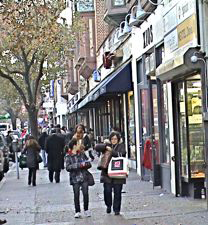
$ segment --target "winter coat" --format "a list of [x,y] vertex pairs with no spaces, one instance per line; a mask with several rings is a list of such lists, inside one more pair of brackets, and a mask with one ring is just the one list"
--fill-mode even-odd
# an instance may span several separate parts
[[40,145],[42,150],[45,150],[45,145],[46,139],[48,136],[49,135],[45,132],[43,132],[40,136],[38,140],[39,145]]
[[28,146],[30,147],[25,147],[22,153],[27,155],[26,159],[27,167],[30,168],[34,168],[38,169],[39,166],[38,161],[38,155],[40,151],[40,148],[39,148],[35,146]]
[[[107,183],[120,184],[124,184],[126,183],[126,179],[120,179],[110,178],[108,175],[108,171],[107,169],[103,169],[101,172],[100,182],[103,183]],[[114,146],[112,145],[110,146],[112,149],[112,157],[117,157],[121,156],[125,157],[126,155],[125,145],[122,143],[118,144]]]
[[63,136],[58,134],[53,134],[48,137],[47,137],[45,145],[45,149],[48,154],[48,170],[51,171],[55,171],[59,172],[63,167],[63,157],[64,153],[63,152],[65,144],[65,140]]
[[[74,154],[73,155],[72,150],[69,150],[66,156],[66,167],[68,172],[70,172],[70,184],[73,185],[79,183],[87,182],[87,168],[88,170],[91,166],[91,163],[89,163],[89,159],[88,158],[84,153],[79,151],[78,153]],[[83,162],[87,162],[87,166],[85,163]]]

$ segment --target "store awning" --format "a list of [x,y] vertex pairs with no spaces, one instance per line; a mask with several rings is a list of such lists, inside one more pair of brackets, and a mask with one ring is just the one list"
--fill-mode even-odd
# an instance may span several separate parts
[[94,101],[100,96],[105,95],[103,94],[118,93],[123,93],[128,91],[133,90],[132,78],[131,69],[131,61],[129,60],[120,67],[115,71],[114,71],[105,78],[92,90],[88,93],[85,97],[78,105],[78,109],[79,109],[85,106],[89,103]]
[[105,94],[116,93],[124,93],[128,91],[133,90],[132,76],[131,69],[131,63],[127,63],[129,64],[125,64],[124,66],[114,73],[109,77],[108,78],[100,88],[99,91],[99,95],[98,97]]

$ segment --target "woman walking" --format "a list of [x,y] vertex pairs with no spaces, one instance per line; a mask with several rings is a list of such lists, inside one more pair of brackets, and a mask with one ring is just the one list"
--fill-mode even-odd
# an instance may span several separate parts
[[[105,184],[103,185],[104,189],[104,198],[105,204],[107,207],[106,211],[107,213],[111,213],[111,208],[113,204],[113,210],[116,216],[120,214],[121,206],[121,199],[122,199],[121,195],[123,184],[127,183],[126,182],[126,179],[122,179],[110,178],[108,175],[107,169],[102,169],[100,182]],[[117,157],[121,156],[125,157],[126,155],[125,147],[123,143],[120,143],[121,137],[120,133],[115,131],[112,131],[109,136],[109,139],[110,143],[106,145],[106,146],[105,150],[112,151],[112,157]],[[114,192],[114,199],[112,199],[112,192]]]
[[28,185],[31,185],[31,182],[33,186],[36,186],[36,172],[38,168],[38,160],[40,149],[41,149],[38,143],[33,136],[30,136],[26,142],[25,145],[24,149],[22,153],[25,154],[26,154],[27,158],[26,157],[27,166],[29,170],[28,179]]
[[83,139],[84,131],[82,126],[78,126],[75,130],[75,134],[71,140],[68,145],[69,148],[66,155],[66,170],[71,173],[70,174],[70,183],[73,187],[74,197],[75,210],[75,214],[74,217],[76,218],[80,218],[81,216],[80,201],[80,187],[81,189],[83,194],[84,206],[84,215],[87,217],[91,217],[90,213],[88,209],[89,204],[88,183],[88,170],[91,166],[91,164],[88,159],[84,152],[85,148],[83,143]]

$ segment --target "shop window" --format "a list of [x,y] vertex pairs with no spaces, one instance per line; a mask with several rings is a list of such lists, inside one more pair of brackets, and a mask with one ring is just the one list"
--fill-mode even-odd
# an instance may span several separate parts
[[161,130],[162,134],[161,137],[164,139],[160,142],[163,143],[162,163],[169,163],[170,161],[170,154],[169,137],[169,129],[168,112],[168,97],[167,88],[167,84],[163,84],[162,89],[162,102],[161,106],[162,118],[161,124],[162,122],[162,127],[163,129]]
[[128,141],[130,149],[130,159],[135,160],[136,160],[136,139],[135,126],[135,122],[134,105],[134,96],[133,91],[132,91],[128,93],[128,125]]
[[192,81],[187,81],[187,85],[188,109],[188,124],[189,135],[190,157],[190,166],[191,178],[205,177],[204,176],[204,168],[203,168],[205,156],[204,153],[204,129],[202,121],[202,102],[201,95],[202,97],[201,88],[201,81],[199,80],[194,80]]
[[137,82],[138,84],[142,82],[143,80],[143,67],[142,60],[138,60],[140,61],[137,61]]
[[125,6],[126,2],[126,0],[112,0],[112,6],[115,7],[120,7]]
[[179,108],[178,112],[179,116],[179,130],[180,134],[179,136],[179,140],[181,155],[181,176],[185,178],[205,178],[204,165],[205,160],[204,145],[204,129],[202,115],[202,98],[201,83],[200,76],[196,75],[189,78],[185,81],[178,84],[178,89],[179,97],[178,95],[179,104]]
[[161,64],[163,63],[164,59],[164,44],[160,45],[157,49],[156,47],[156,61],[155,59],[156,63],[156,68]]

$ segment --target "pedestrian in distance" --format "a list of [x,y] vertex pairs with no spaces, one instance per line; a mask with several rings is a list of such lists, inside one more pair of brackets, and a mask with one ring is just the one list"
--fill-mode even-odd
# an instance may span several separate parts
[[52,184],[54,177],[54,173],[55,175],[55,179],[56,183],[59,183],[60,181],[60,173],[62,168],[63,158],[65,142],[64,137],[63,137],[57,133],[56,134],[56,129],[54,129],[51,131],[51,135],[48,136],[46,140],[45,147],[46,152],[48,155],[47,161],[47,165],[49,173],[49,180]]
[[15,162],[15,154],[13,150],[12,141],[13,143],[12,131],[10,130],[7,132],[6,141],[9,148],[9,155],[12,160],[12,162]]
[[80,187],[81,189],[83,194],[84,206],[84,214],[86,217],[90,217],[91,215],[88,209],[89,204],[88,181],[87,176],[88,170],[91,166],[91,164],[88,159],[84,152],[85,148],[83,144],[84,133],[83,128],[81,129],[77,128],[75,134],[71,140],[68,145],[69,148],[66,155],[66,170],[71,173],[70,174],[70,183],[73,187],[74,197],[75,213],[74,217],[76,218],[80,218],[81,216],[80,201]]
[[26,142],[22,153],[25,154],[26,154],[26,160],[27,166],[29,170],[28,179],[28,185],[31,185],[31,182],[33,186],[36,186],[36,174],[37,170],[39,167],[38,162],[38,158],[40,150],[41,149],[38,143],[34,137],[32,136],[30,136]]
[[91,159],[91,161],[94,161],[94,157],[95,158],[93,154],[94,144],[95,146],[94,142],[95,142],[94,136],[94,132],[92,128],[90,128],[88,134],[89,139],[90,143],[90,147],[88,151],[89,153],[89,155]]
[[47,157],[45,147],[46,138],[48,137],[47,130],[47,128],[43,128],[42,131],[42,132],[38,140],[38,142],[41,148],[41,152],[43,161],[44,167],[47,167]]
[[65,143],[67,146],[69,142],[72,138],[74,134],[74,129],[71,127],[70,127],[68,132],[66,134],[65,139]]
[[[111,208],[113,205],[113,210],[116,216],[120,214],[121,207],[122,191],[123,184],[127,183],[125,178],[121,179],[111,178],[108,175],[108,169],[102,169],[101,174],[100,182],[103,183],[104,191],[104,198],[105,204],[107,207],[106,211],[108,214],[111,213]],[[120,142],[121,138],[121,137],[120,133],[116,131],[112,131],[109,136],[109,139],[110,143],[106,145],[106,146],[102,153],[107,150],[108,151],[112,151],[112,157],[117,157],[121,156],[125,157],[126,156],[126,152],[124,144]],[[112,192],[114,192],[114,200],[112,197]]]
[[81,129],[84,133],[83,136],[83,142],[85,149],[85,151],[88,151],[89,155],[89,156],[91,159],[92,162],[94,159],[94,155],[93,157],[90,147],[91,149],[91,142],[89,137],[87,133],[86,132],[85,126],[82,124],[78,124],[75,129],[75,134],[80,131],[81,133]]

